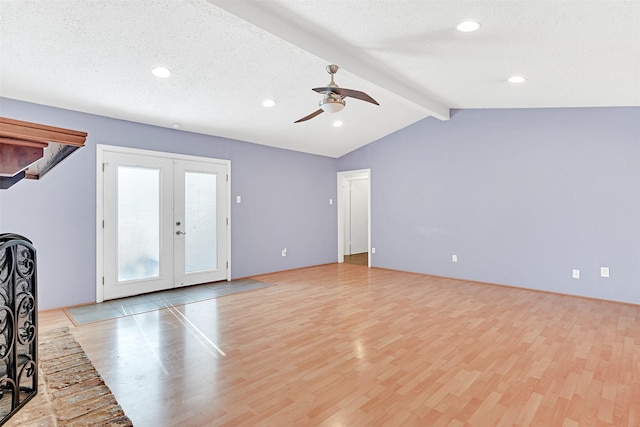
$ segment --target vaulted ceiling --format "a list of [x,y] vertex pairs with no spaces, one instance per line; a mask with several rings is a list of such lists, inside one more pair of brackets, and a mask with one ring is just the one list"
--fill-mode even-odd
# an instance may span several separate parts
[[[0,96],[182,130],[210,134],[333,157],[340,156],[424,118],[448,121],[451,108],[512,108],[624,106],[640,106],[640,0],[565,1],[353,0],[285,0],[251,1],[229,0],[62,0],[51,1],[3,0],[0,4]],[[348,98],[346,108],[337,114],[324,113],[304,123],[293,122],[317,109],[321,95],[310,89],[330,82],[325,67],[332,62],[340,65],[335,81],[342,87],[364,91],[379,101],[379,106]],[[457,32],[458,23],[471,20],[481,24],[477,32]],[[160,65],[172,71],[168,78],[156,78],[150,71]],[[510,83],[506,78],[517,75],[526,77],[524,84]],[[266,109],[262,104],[265,99],[275,100],[275,106]],[[333,127],[336,120],[343,121],[342,127]]]

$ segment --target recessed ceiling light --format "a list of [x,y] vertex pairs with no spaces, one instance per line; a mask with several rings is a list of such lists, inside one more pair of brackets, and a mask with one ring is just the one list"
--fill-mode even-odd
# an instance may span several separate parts
[[480,24],[478,22],[472,21],[466,21],[461,23],[455,28],[459,31],[464,32],[472,32],[477,30],[480,28]]
[[526,81],[526,78],[522,76],[513,76],[508,78],[508,82],[513,83],[522,83]]
[[152,70],[152,74],[157,77],[160,78],[165,78],[170,77],[171,73],[167,68],[163,67],[157,67]]
[[262,105],[267,108],[272,107],[275,105],[275,101],[271,99],[267,99],[263,101]]
[[343,122],[339,120],[337,120],[333,122],[333,126],[335,127],[339,127],[343,125]]

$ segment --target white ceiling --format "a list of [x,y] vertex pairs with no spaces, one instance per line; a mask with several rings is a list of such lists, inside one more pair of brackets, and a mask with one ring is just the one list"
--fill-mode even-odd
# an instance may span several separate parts
[[[426,117],[447,120],[450,108],[493,108],[627,106],[640,106],[640,0],[442,1],[416,0],[280,0],[258,1],[222,0],[1,0],[0,5],[0,96],[171,128],[176,123],[186,130],[334,157],[338,157]],[[331,62],[340,65],[335,81],[342,87],[364,91],[381,103],[377,106],[348,98],[346,108],[338,114],[325,113],[299,125],[292,122],[316,110],[321,96],[310,89],[330,82],[324,67]],[[482,27],[474,33],[459,33],[454,27],[464,20],[477,20]],[[160,64],[173,72],[167,80],[153,77],[150,70]],[[506,78],[517,73],[528,78],[524,84],[507,83]],[[263,99],[274,98],[276,106],[268,109],[261,106]],[[338,118],[345,123],[338,129],[331,125]]]

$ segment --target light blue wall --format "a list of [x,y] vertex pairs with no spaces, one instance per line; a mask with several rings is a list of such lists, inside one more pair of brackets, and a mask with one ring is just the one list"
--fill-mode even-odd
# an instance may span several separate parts
[[[144,125],[0,98],[0,115],[89,132],[87,144],[38,182],[24,180],[0,194],[0,232],[17,232],[32,239],[39,251],[40,309],[90,302],[95,300],[95,144],[107,144],[227,159],[232,161],[232,276],[238,277],[332,262],[337,258],[336,212],[327,199],[336,197],[336,171],[371,168],[372,244],[377,250],[371,261],[376,266],[640,304],[640,108],[481,110],[454,111],[450,122],[426,119],[375,142],[337,160],[224,139]],[[610,267],[610,279],[599,277],[600,266]],[[570,278],[574,267],[582,271],[580,280]],[[289,250],[286,259],[279,254],[284,246]],[[451,263],[451,254],[458,254],[459,263]],[[242,204],[234,204],[236,195],[242,195]]]
[[[39,309],[46,309],[95,301],[96,240],[95,235],[96,213],[96,144],[115,145],[231,160],[232,276],[236,278],[257,274],[333,262],[337,259],[336,209],[328,203],[329,198],[336,199],[336,182],[335,159],[266,147],[249,143],[173,130],[0,98],[0,116],[89,132],[86,146],[71,155],[39,181],[23,180],[2,193],[0,200],[0,232],[12,232],[22,234],[31,239],[38,250],[39,286]],[[236,195],[242,195],[242,204],[235,204]],[[283,258],[280,251],[287,247],[287,257]]]
[[[588,108],[574,109],[470,110],[454,111],[449,122],[426,119],[345,156],[338,161],[338,171],[371,168],[372,246],[377,249],[371,260],[373,266],[488,282],[640,304],[640,108]],[[610,279],[600,278],[600,266],[610,267]],[[581,279],[572,279],[573,268],[581,270]],[[459,263],[452,263],[451,254],[458,254]]]

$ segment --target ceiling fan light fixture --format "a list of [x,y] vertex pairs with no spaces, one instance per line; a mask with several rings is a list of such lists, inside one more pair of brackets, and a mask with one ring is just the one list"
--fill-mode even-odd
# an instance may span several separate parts
[[479,29],[481,25],[477,22],[473,21],[466,21],[457,25],[456,29],[461,32],[473,32]]
[[344,100],[340,99],[325,99],[320,103],[320,107],[324,112],[331,113],[335,113],[340,111],[344,108],[345,104]]

